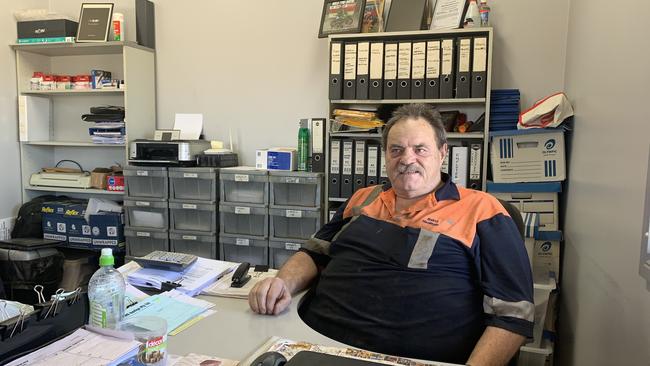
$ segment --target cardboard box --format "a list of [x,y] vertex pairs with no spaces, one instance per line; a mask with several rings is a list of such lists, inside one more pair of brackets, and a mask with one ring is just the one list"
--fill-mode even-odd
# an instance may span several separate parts
[[120,248],[125,246],[124,227],[124,216],[122,213],[106,212],[101,213],[90,216],[89,224],[91,228],[92,242],[92,247],[105,247]]
[[17,39],[34,38],[66,37],[76,37],[78,23],[77,22],[65,19],[51,19],[47,20],[41,20],[19,21],[17,23]]
[[539,217],[539,225],[538,229],[541,231],[557,231],[559,228],[559,222],[558,193],[562,191],[561,182],[535,183],[498,183],[488,182],[487,187],[487,192],[498,198],[514,205],[521,213],[537,213]]
[[267,169],[268,159],[268,149],[260,149],[256,150],[256,161],[255,168],[258,169]]
[[275,170],[292,171],[297,170],[297,149],[293,148],[273,148],[268,150],[267,155],[267,169],[271,170]]
[[68,247],[79,247],[86,248],[90,247],[92,240],[90,233],[90,227],[84,218],[87,201],[72,201],[67,205],[63,215],[66,225]]
[[534,278],[544,278],[544,276],[548,276],[548,272],[554,278],[559,281],[560,273],[560,243],[562,239],[562,231],[550,231],[542,232],[540,231],[535,239],[533,258],[533,274]]
[[107,185],[106,189],[109,191],[119,191],[123,192],[125,188],[125,183],[124,176],[122,175],[110,175],[106,177],[106,185]]
[[490,149],[491,165],[494,183],[543,182],[561,181],[566,178],[565,167],[565,155],[564,134],[563,130],[551,129],[534,129],[530,130],[496,131],[490,133],[491,142]]
[[69,200],[45,202],[41,205],[43,238],[62,241],[68,241],[68,222],[65,216],[65,212],[71,205],[75,205],[77,202]]

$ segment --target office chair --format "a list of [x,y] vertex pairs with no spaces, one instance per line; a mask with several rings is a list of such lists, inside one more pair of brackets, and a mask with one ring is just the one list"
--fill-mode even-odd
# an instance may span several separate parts
[[522,238],[525,239],[525,227],[522,216],[520,212],[514,205],[509,202],[499,199],[498,200],[506,210],[511,217],[515,223],[519,231]]

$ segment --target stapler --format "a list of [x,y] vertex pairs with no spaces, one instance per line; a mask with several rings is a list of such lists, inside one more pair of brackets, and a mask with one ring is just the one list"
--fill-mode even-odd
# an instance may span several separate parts
[[239,266],[234,273],[232,277],[231,287],[236,288],[240,288],[244,286],[251,278],[251,277],[248,273],[250,267],[250,263],[246,262],[242,262]]

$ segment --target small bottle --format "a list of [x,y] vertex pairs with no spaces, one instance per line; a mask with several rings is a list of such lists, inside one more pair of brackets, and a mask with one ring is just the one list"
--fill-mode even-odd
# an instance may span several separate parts
[[464,27],[467,28],[480,27],[480,17],[479,8],[477,4],[476,0],[471,0],[469,4],[465,18]]
[[480,23],[481,27],[489,27],[489,18],[490,8],[488,4],[487,5],[487,0],[480,0],[480,5],[479,9],[480,17]]
[[114,258],[111,248],[103,248],[99,259],[100,269],[95,272],[89,281],[88,290],[88,294],[90,305],[89,325],[102,328],[118,329],[119,324],[124,316],[124,301],[126,285],[122,274],[114,268]]
[[298,171],[308,171],[309,147],[309,138],[308,119],[301,119],[299,124],[298,141],[298,149],[297,153],[298,157]]
[[113,41],[124,41],[124,15],[121,13],[113,13],[112,17],[113,33]]

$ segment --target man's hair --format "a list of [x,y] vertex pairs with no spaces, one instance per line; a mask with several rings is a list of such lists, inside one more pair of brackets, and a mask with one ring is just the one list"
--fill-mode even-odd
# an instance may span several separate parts
[[409,119],[416,119],[421,118],[427,122],[433,128],[436,138],[437,148],[440,149],[447,141],[446,132],[443,125],[441,116],[437,109],[430,105],[421,103],[416,103],[412,104],[406,104],[401,106],[394,110],[392,116],[388,122],[384,127],[382,135],[382,141],[383,149],[387,150],[387,140],[389,132],[394,125],[402,121]]

